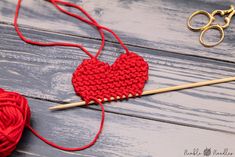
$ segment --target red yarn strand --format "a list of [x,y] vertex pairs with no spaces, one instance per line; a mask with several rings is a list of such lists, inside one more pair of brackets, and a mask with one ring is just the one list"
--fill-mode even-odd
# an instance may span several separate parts
[[[104,33],[97,22],[96,21],[96,20],[91,17],[84,9],[79,6],[72,3],[61,1],[54,1],[52,0],[51,3],[54,4],[55,7],[60,11],[68,15],[80,20],[81,21],[82,21],[90,25],[92,25],[96,26],[100,34],[102,42],[101,41],[101,45],[95,57],[96,58],[97,58],[103,49],[105,44],[105,38]],[[82,17],[76,14],[72,13],[68,11],[67,11],[58,5],[57,4],[57,3],[67,6],[75,8],[81,11],[87,18],[91,20],[92,21],[89,21]]]
[[[20,8],[22,1],[23,0],[18,0],[17,6],[16,7],[16,11],[14,19],[14,26],[17,33],[21,39],[27,43],[34,45],[43,46],[58,46],[71,47],[75,47],[79,48],[92,58],[97,58],[100,54],[104,47],[105,43],[105,39],[104,32],[101,30],[103,29],[111,33],[117,40],[126,52],[126,53],[130,53],[128,49],[122,41],[117,34],[110,29],[106,27],[102,26],[97,23],[95,19],[94,19],[81,7],[72,3],[59,0],[49,0],[58,10],[68,15],[86,23],[93,26],[97,27],[97,31],[98,30],[101,37],[101,43],[100,47],[95,56],[94,56],[84,47],[80,44],[69,43],[63,42],[46,42],[34,41],[25,37],[20,30],[18,24],[18,20]],[[76,14],[70,12],[64,9],[57,4],[59,4],[75,8],[81,11],[89,20],[86,19]]]
[[75,148],[69,148],[60,146],[50,141],[43,137],[29,125],[27,125],[27,128],[36,136],[44,142],[49,145],[55,148],[66,151],[80,151],[88,148],[95,144],[99,137],[99,136],[101,133],[103,129],[105,116],[105,110],[103,105],[98,99],[94,99],[96,103],[98,103],[100,106],[102,111],[101,116],[101,120],[99,129],[97,133],[91,142],[81,147]]
[[84,9],[77,5],[67,2],[66,2],[59,0],[48,0],[50,1],[55,5],[57,9],[58,9],[62,12],[73,17],[75,17],[84,22],[88,24],[96,26],[98,28],[104,29],[105,30],[111,33],[117,40],[124,49],[125,49],[126,53],[129,53],[129,50],[122,41],[116,33],[110,29],[106,27],[100,25],[96,22],[91,22],[78,15],[72,13],[62,8],[58,5],[56,3],[62,4],[68,6],[74,7],[78,9],[87,16],[90,20],[95,21]]
[[71,47],[75,47],[79,48],[83,51],[89,56],[92,58],[94,58],[94,56],[85,48],[81,45],[80,44],[76,44],[63,42],[47,42],[47,43],[45,42],[33,41],[29,39],[28,39],[23,35],[18,26],[18,20],[19,12],[22,0],[18,0],[17,7],[16,5],[16,10],[14,19],[14,23],[15,29],[20,38],[25,42],[29,44],[41,46],[58,46]]

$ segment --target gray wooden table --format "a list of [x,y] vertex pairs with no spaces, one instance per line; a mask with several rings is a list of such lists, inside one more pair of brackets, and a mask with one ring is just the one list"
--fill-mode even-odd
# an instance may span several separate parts
[[[89,149],[79,152],[63,152],[50,147],[42,142],[26,130],[22,139],[12,157],[73,157],[77,156],[90,157],[153,157],[173,157],[196,156],[188,153],[198,149],[202,153],[207,148],[217,152],[222,152],[227,149],[235,157],[235,82],[187,90],[143,97],[120,102],[105,103],[106,115],[105,128],[97,144]],[[188,30],[186,26],[186,19],[194,11],[200,9],[211,11],[215,9],[227,9],[234,0],[156,0],[72,0],[83,7],[100,23],[116,31],[131,50],[142,56],[150,63],[150,77],[145,89],[153,89],[186,83],[226,77],[235,75],[235,53],[234,49],[235,29],[235,21],[226,31],[225,41],[220,45],[214,48],[203,48],[198,41],[199,34]],[[80,146],[86,143],[96,132],[100,119],[100,110],[98,106],[94,105],[84,108],[78,108],[56,112],[49,112],[47,108],[62,102],[72,102],[81,100],[75,94],[71,84],[71,75],[75,68],[87,57],[81,50],[73,48],[55,47],[51,48],[34,46],[25,43],[17,36],[12,24],[17,0],[0,0],[0,86],[5,89],[19,92],[28,97],[30,106],[32,110],[32,125],[44,136],[64,146]],[[19,21],[22,32],[29,38],[42,41],[63,41],[81,43],[94,54],[100,45],[99,35],[94,28],[58,12],[52,5],[43,0],[24,0]],[[99,58],[103,61],[112,63],[123,51],[111,35],[107,34],[107,41],[105,50]],[[217,35],[213,35],[214,40]]]

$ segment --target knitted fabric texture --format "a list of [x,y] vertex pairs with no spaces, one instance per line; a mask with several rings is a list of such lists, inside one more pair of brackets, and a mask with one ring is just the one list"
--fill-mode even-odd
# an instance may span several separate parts
[[24,129],[26,125],[30,124],[30,109],[27,101],[24,97],[17,93],[4,91],[4,90],[0,88],[0,157],[5,157],[10,155],[11,153],[16,147],[22,135]]
[[102,62],[95,58],[89,59],[84,60],[81,65],[79,65],[73,75],[72,82],[76,93],[82,97],[88,104],[91,100],[98,99],[104,100],[104,98],[110,100],[111,97],[117,98],[118,97],[123,98],[125,95],[127,99],[129,94],[131,94],[134,96],[142,94],[145,83],[148,79],[148,66],[147,62],[145,62],[143,58],[132,52],[126,54],[122,54],[111,66],[107,63]]

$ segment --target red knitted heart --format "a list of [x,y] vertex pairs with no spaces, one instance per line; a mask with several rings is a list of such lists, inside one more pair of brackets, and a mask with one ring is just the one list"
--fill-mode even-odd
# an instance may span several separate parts
[[7,92],[0,88],[0,156],[3,157],[9,156],[11,153],[16,147],[22,135],[24,129],[26,125],[30,123],[30,109],[28,105],[27,101],[24,97],[17,93],[13,92]]
[[118,98],[117,96],[121,97],[126,96],[126,98],[129,94],[136,95],[136,94],[140,95],[142,94],[145,83],[148,79],[148,66],[147,62],[145,62],[143,58],[132,52],[128,54],[122,54],[111,66],[107,63],[102,62],[95,58],[89,59],[84,60],[81,65],[79,65],[73,75],[72,82],[76,93],[82,97],[87,103],[95,99],[99,99],[104,100],[104,98],[110,99],[110,97]]

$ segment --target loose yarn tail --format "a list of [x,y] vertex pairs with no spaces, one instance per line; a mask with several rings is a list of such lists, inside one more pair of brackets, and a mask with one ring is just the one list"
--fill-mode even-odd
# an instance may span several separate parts
[[[57,9],[64,13],[68,15],[76,18],[90,25],[96,26],[99,30],[101,34],[102,30],[103,29],[109,32],[113,35],[123,48],[124,50],[125,48],[126,53],[129,53],[129,49],[128,49],[120,38],[115,32],[108,28],[97,23],[83,8],[79,6],[72,3],[67,2],[60,0],[49,0]],[[66,6],[73,7],[79,10],[87,17],[92,21],[87,20],[84,18],[76,14],[70,12],[64,9],[57,4],[61,4]]]
[[[63,13],[75,18],[79,20],[88,24],[88,25],[95,26],[99,32],[99,33],[101,37],[101,43],[100,47],[95,56],[92,55],[83,45],[79,44],[62,42],[46,42],[34,41],[30,39],[26,38],[20,30],[18,24],[18,20],[20,8],[22,1],[23,0],[18,0],[17,7],[16,5],[16,10],[14,20],[14,26],[17,33],[20,38],[25,42],[33,45],[44,46],[58,46],[71,47],[75,47],[79,48],[83,51],[91,58],[97,58],[103,49],[105,44],[105,38],[103,30],[105,30],[111,33],[117,40],[126,52],[128,55],[129,51],[129,50],[125,45],[118,35],[113,31],[112,30],[97,23],[97,21],[90,16],[83,8],[78,5],[60,0],[48,0],[50,3],[54,5],[57,9]],[[62,5],[75,8],[81,11],[88,19],[86,19],[78,15],[68,11],[61,7],[60,5]]]
[[80,151],[88,148],[94,145],[98,139],[103,129],[105,117],[105,110],[103,104],[97,99],[93,100],[98,104],[99,104],[99,105],[101,109],[101,119],[99,129],[92,141],[91,141],[87,144],[83,146],[74,148],[70,148],[61,146],[53,142],[48,140],[42,136],[28,124],[26,127],[36,136],[44,142],[49,145],[55,148],[65,151]]

